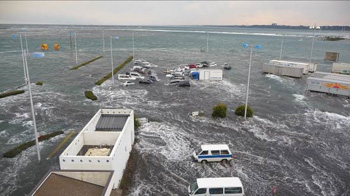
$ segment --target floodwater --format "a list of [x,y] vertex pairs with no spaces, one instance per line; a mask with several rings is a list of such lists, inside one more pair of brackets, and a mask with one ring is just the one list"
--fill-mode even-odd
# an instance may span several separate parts
[[[107,27],[81,26],[77,27],[59,26],[20,26],[2,25],[0,31],[0,92],[16,88],[24,83],[19,39],[12,39],[11,35],[26,32],[29,52],[40,51],[40,43],[48,43],[50,48],[43,59],[27,58],[32,83],[40,80],[44,82],[43,86],[33,85],[33,97],[39,135],[63,129],[66,134],[40,143],[43,161],[38,162],[35,147],[31,147],[13,159],[0,158],[0,195],[27,195],[49,169],[59,169],[58,155],[47,161],[46,157],[71,130],[81,130],[100,107],[133,108],[138,116],[150,118],[150,122],[142,125],[136,136],[137,169],[133,178],[130,195],[186,195],[188,185],[200,177],[239,177],[242,181],[246,195],[271,195],[273,187],[277,187],[277,195],[340,196],[350,195],[350,100],[345,97],[306,92],[306,76],[299,79],[262,74],[261,64],[277,58],[280,54],[281,34],[287,34],[284,40],[283,59],[309,62],[312,37],[312,31],[240,28],[196,27]],[[0,135],[1,153],[34,138],[28,92],[23,94],[0,99]],[[124,88],[117,79],[113,86],[110,79],[100,86],[93,84],[111,70],[110,55],[110,37],[119,36],[119,40],[113,40],[113,58],[115,67],[132,54],[132,33],[129,29],[134,29],[135,59],[141,58],[159,66],[154,69],[161,80],[151,85],[135,85]],[[233,68],[224,72],[224,81],[191,81],[190,89],[164,85],[168,82],[162,70],[176,68],[179,64],[199,62],[204,60],[215,61],[219,66],[228,62]],[[230,164],[216,163],[203,164],[192,162],[190,155],[204,143],[227,143],[236,157]],[[332,64],[323,60],[326,51],[339,52],[341,62],[350,62],[350,41],[327,42],[316,39],[313,54],[313,61],[318,63],[318,70],[330,72]],[[242,48],[242,42],[262,45],[262,49],[253,49],[249,104],[256,114],[246,122],[234,114],[234,109],[245,101],[249,54],[248,49]],[[70,29],[77,31],[78,60],[79,64],[103,54],[103,58],[74,71],[69,70],[75,63],[75,53],[70,49]],[[227,119],[211,119],[212,107],[221,102],[228,106]],[[92,90],[100,100],[93,102],[86,99],[83,92],[87,90]],[[349,35],[344,32],[322,31],[315,35]],[[206,116],[194,118],[189,116],[189,112],[203,110]],[[208,41],[209,53],[201,52],[206,46],[206,31],[210,32]],[[51,51],[55,42],[61,43],[61,51]],[[105,29],[105,51],[103,53],[102,34]],[[130,66],[121,71],[127,71]]]

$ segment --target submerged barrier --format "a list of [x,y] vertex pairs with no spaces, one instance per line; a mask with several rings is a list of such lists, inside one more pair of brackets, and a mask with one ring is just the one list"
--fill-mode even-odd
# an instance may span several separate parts
[[72,67],[70,70],[75,70],[81,67],[93,62],[103,57],[104,56],[100,56],[98,57],[97,57],[88,61],[76,66]]
[[24,93],[26,91],[22,90],[16,90],[12,91],[3,93],[0,94],[0,99],[6,97],[15,95]]
[[49,155],[47,158],[47,160],[52,158],[63,146],[76,132],[75,130],[74,130],[70,132],[58,145]]
[[92,91],[85,91],[85,96],[89,99],[93,100],[97,100],[97,98]]
[[[133,56],[131,56],[128,58],[121,64],[113,70],[113,74],[115,74],[127,64],[133,59]],[[107,80],[112,76],[112,72],[109,73],[109,74],[105,76],[94,84],[99,85],[100,85]]]
[[[14,157],[23,151],[30,147],[35,145],[35,140],[33,140],[22,144],[19,146],[14,148],[7,152],[3,154],[3,157],[9,158],[13,158]],[[60,135],[64,133],[63,131],[57,131],[49,134],[38,136],[38,140],[41,141],[47,140],[58,135]]]

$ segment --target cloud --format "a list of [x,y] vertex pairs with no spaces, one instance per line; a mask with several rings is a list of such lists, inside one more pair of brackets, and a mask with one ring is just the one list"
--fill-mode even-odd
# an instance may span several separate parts
[[279,24],[296,25],[312,25],[316,22],[319,25],[350,25],[350,2],[344,1],[337,2],[337,1],[306,2],[292,1],[280,2],[276,1],[266,2],[255,1],[249,2],[231,1],[144,1],[71,1],[28,1],[20,2],[0,1],[0,23],[49,24],[84,24],[107,25],[209,25],[270,24],[275,21]]

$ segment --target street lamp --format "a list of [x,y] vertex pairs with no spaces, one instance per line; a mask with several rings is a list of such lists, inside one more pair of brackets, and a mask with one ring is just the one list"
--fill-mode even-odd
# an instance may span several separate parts
[[76,59],[76,64],[78,64],[78,60],[77,47],[76,34],[76,32],[74,33],[75,45]]
[[242,45],[244,49],[245,48],[249,47],[250,49],[250,58],[249,63],[248,76],[247,89],[245,105],[245,110],[244,117],[246,120],[247,114],[248,99],[249,93],[250,77],[251,68],[252,56],[252,52],[254,47],[258,48],[256,49],[260,49],[263,47],[260,45],[256,45],[243,43]]
[[[114,72],[113,74],[114,71],[113,58],[113,54],[112,50],[113,52],[112,40],[112,36],[110,36],[110,44],[111,56],[111,60],[112,74],[112,86],[114,83]],[[119,37],[117,36],[115,36],[114,39],[119,39]]]

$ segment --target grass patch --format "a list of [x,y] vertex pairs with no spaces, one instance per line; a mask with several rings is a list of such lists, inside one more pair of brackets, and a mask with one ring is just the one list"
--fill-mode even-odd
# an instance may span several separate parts
[[15,95],[24,93],[26,91],[22,90],[15,90],[13,91],[12,91],[0,94],[0,98],[2,98]]
[[122,195],[127,195],[132,182],[132,178],[134,174],[134,172],[137,168],[137,155],[136,151],[133,147],[125,169],[123,175],[122,180],[121,180],[119,188],[122,189],[123,192]]
[[43,84],[43,82],[42,81],[38,81],[37,80],[36,85],[40,85],[41,87]]
[[93,100],[97,100],[97,98],[92,91],[85,91],[85,96],[89,99]]
[[[245,109],[245,105],[241,105],[237,107],[235,111],[235,113],[237,116],[241,116],[244,117]],[[252,117],[253,115],[253,111],[249,105],[247,107],[247,117]]]
[[[133,56],[131,56],[128,58],[121,64],[113,70],[113,74],[115,74],[127,64],[133,59]],[[107,80],[112,76],[112,72],[111,72],[105,76],[101,79],[99,80],[94,84],[99,85],[100,85]]]
[[225,104],[221,103],[220,103],[214,107],[213,110],[212,117],[217,118],[225,118],[226,116],[227,108]]
[[71,68],[70,70],[76,70],[81,67],[93,62],[101,58],[103,58],[103,56],[98,56],[100,57],[97,57],[88,61],[83,63],[79,65],[77,65]]
[[[14,148],[7,152],[3,154],[3,157],[10,158],[12,158],[19,154],[23,151],[30,147],[35,145],[35,140],[33,140],[22,144],[19,146]],[[38,140],[41,141],[47,140],[58,135],[60,135],[64,133],[63,131],[57,131],[49,134],[38,136]]]

